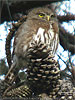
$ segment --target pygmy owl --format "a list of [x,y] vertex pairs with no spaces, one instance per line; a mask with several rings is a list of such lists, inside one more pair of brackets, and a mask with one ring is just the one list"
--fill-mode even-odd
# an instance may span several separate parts
[[[45,58],[47,54],[50,55],[54,55],[57,49],[59,41],[59,33],[58,22],[55,14],[51,9],[43,7],[41,7],[33,9],[28,13],[26,21],[19,27],[16,33],[14,41],[13,50],[14,54],[13,52],[13,63],[11,67],[16,66],[15,69],[16,67],[19,71],[22,68],[28,68],[29,66],[33,66],[33,62],[32,61],[32,65],[27,65],[30,64],[30,60],[31,58],[27,55],[31,55],[33,59],[34,58],[34,54],[33,53],[32,55],[33,49],[35,53],[35,49],[37,51],[35,60],[36,58],[38,59],[42,58],[43,59]],[[7,75],[8,76],[9,74],[10,77],[11,80],[13,76],[13,72],[10,76],[9,73],[11,71],[9,71]]]
[[32,47],[33,42],[35,42],[38,46],[39,42],[46,45],[49,50],[49,47],[51,51],[50,52],[50,53],[55,54],[56,51],[58,46],[59,40],[59,33],[58,22],[56,16],[49,8],[39,7],[40,8],[36,8],[30,11],[28,14],[26,22],[23,23],[20,27],[16,33],[14,44],[14,52],[13,61],[15,61],[17,66],[26,67],[27,67],[26,61],[28,64],[27,59],[27,52],[30,47]]

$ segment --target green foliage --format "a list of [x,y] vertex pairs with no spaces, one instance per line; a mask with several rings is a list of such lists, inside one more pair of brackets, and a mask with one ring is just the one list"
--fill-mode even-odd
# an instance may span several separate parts
[[5,74],[5,76],[8,71],[8,67],[5,62],[5,59],[1,59],[0,62],[0,75]]

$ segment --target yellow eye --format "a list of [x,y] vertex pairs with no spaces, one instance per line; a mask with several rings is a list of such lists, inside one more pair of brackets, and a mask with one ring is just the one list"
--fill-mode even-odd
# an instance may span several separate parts
[[39,17],[44,17],[46,15],[42,13],[41,14],[40,12]]

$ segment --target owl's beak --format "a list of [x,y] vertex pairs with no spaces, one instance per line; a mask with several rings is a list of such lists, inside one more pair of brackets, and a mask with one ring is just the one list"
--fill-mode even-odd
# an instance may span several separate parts
[[47,20],[50,21],[50,16],[46,16]]

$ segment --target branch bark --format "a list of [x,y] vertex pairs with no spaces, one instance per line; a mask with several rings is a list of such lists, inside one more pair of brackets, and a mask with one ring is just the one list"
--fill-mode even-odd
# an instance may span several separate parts
[[61,16],[57,16],[57,18],[58,18],[60,23],[64,22],[68,22],[72,20],[75,20],[75,15],[71,14],[67,14],[65,17],[65,15]]

